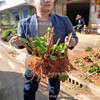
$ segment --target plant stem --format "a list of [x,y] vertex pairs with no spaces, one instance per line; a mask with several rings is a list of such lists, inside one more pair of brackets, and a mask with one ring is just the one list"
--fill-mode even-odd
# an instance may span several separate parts
[[[50,38],[50,34],[51,34],[49,30],[47,33],[47,42],[49,45]],[[51,27],[47,28],[50,30],[51,30]]]
[[[28,50],[31,52],[32,52],[32,49],[29,47],[24,43],[23,46]],[[16,36],[21,37],[20,33],[19,35],[12,33],[12,36]]]
[[[53,42],[54,30],[54,26],[52,29],[52,35],[51,33],[52,37],[50,47],[52,46]],[[49,40],[50,42],[50,39]]]
[[49,45],[49,32],[47,32],[47,42]]
[[68,38],[69,36],[67,47],[65,51],[67,53],[71,40],[73,32],[70,34],[69,34]]
[[32,53],[32,49],[25,44],[23,44],[24,47]]
[[52,45],[53,38],[54,34],[54,26],[52,29],[52,33],[49,35],[51,35],[50,38],[48,48],[46,54],[47,56]]
[[54,52],[55,48],[57,47],[60,41],[60,38],[59,38],[54,49],[53,49],[52,54],[53,56]]
[[33,40],[32,39],[29,35],[30,34],[27,35],[29,40],[32,44],[32,45],[37,53],[42,57],[42,54],[41,56],[38,50],[34,44]]

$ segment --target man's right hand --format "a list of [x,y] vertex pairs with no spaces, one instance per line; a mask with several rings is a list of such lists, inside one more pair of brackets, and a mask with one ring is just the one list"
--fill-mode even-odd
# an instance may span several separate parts
[[23,46],[24,42],[20,40],[19,41],[19,37],[21,37],[21,35],[17,35],[13,36],[10,40],[11,44],[15,44],[17,46]]

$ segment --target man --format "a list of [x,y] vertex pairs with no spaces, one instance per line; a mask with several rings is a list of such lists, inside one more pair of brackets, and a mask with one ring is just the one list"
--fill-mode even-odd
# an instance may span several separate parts
[[74,27],[75,31],[81,32],[81,29],[84,27],[86,27],[85,22],[83,17],[82,19],[82,15],[78,14],[76,17],[76,19],[77,25]]
[[[73,32],[73,38],[71,39],[70,48],[71,50],[77,44],[78,40],[77,36],[76,35],[73,31],[72,25],[69,20],[68,17],[64,16],[60,16],[55,14],[52,14],[51,11],[53,7],[54,3],[54,0],[33,0],[34,3],[36,7],[37,13],[30,17],[22,20],[19,22],[18,29],[18,34],[21,34],[16,36],[15,36],[11,38],[11,41],[14,46],[20,49],[21,48],[23,48],[23,43],[20,39],[19,41],[19,36],[20,36],[27,39],[27,34],[28,34],[32,37],[42,36],[45,35],[46,32],[48,27],[50,27],[50,26],[55,28],[54,31],[55,35],[54,36],[54,41],[52,42],[56,43],[59,38],[61,38],[60,43],[63,43],[68,41],[68,34],[72,32]],[[30,71],[28,67],[26,67],[25,77],[24,92],[24,100],[35,100],[36,91],[37,91],[39,82],[38,84],[37,80],[36,82],[37,77],[35,77],[30,83],[30,79],[34,76],[31,74],[30,75]],[[51,79],[50,78],[48,82],[49,88],[49,100],[56,100],[60,89],[60,81],[58,77]],[[32,54],[28,51],[27,52],[28,54]]]

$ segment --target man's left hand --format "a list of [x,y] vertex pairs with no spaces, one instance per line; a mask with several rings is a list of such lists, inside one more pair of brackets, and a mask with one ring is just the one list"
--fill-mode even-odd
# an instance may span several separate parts
[[[70,42],[69,47],[71,47],[75,46],[76,43],[75,38],[72,37]],[[65,38],[65,43],[68,43],[68,39],[69,39],[67,35]]]

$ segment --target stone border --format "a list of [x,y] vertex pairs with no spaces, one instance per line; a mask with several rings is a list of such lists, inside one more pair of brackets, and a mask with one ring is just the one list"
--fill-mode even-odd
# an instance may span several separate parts
[[100,97],[100,87],[98,86],[96,86],[92,83],[88,83],[84,82],[77,78],[69,74],[69,78],[67,80],[73,84],[77,85],[81,88],[89,88],[92,94],[94,94],[96,96]]

